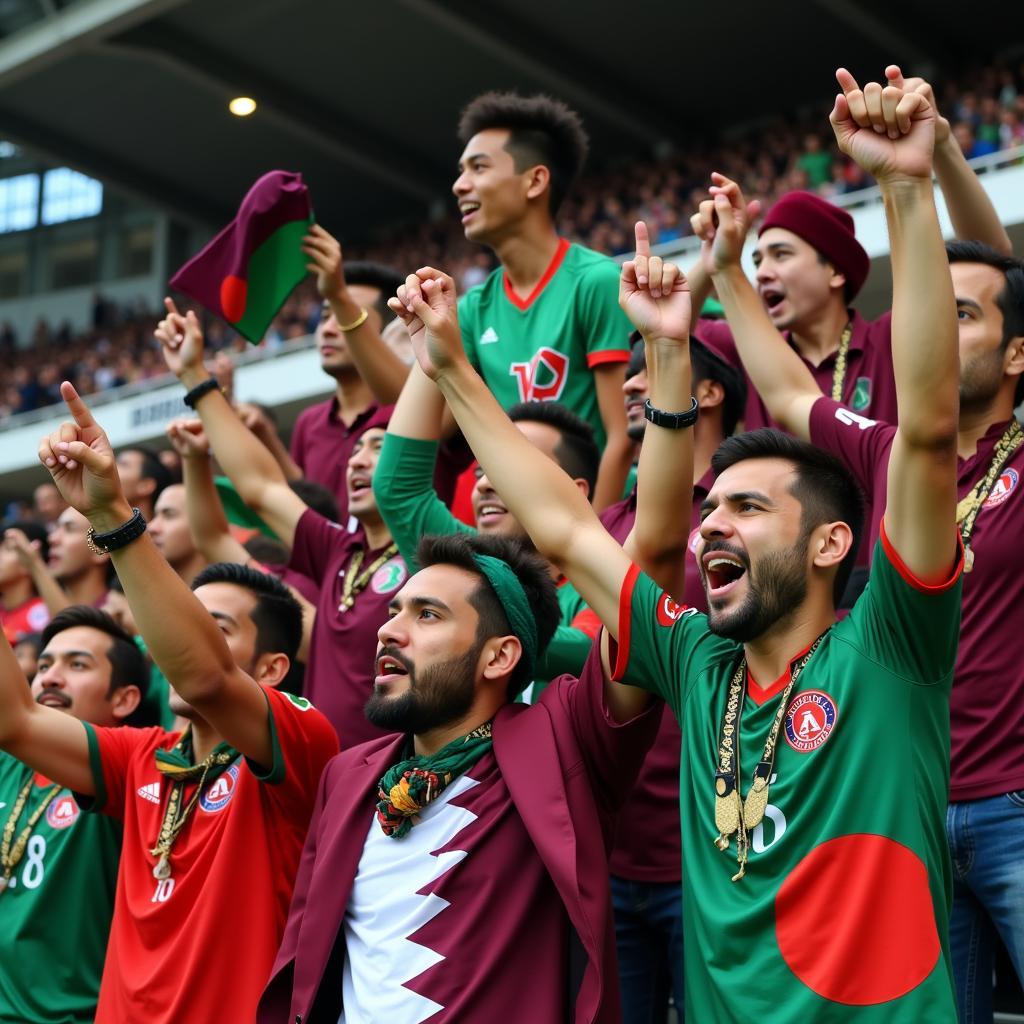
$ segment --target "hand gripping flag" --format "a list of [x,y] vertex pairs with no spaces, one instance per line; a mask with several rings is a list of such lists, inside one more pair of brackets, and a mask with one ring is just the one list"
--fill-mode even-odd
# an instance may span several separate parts
[[301,240],[314,220],[308,189],[297,172],[271,171],[257,180],[241,203],[237,216],[209,244],[177,271],[170,281],[171,287],[188,295],[219,316],[252,343],[257,344],[262,340],[272,320],[290,293],[306,274],[307,257],[301,251]]

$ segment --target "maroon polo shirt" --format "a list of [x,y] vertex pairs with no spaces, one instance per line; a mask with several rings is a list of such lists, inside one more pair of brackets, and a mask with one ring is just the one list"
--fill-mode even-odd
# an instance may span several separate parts
[[[375,403],[355,418],[350,426],[346,426],[338,416],[338,403],[335,397],[307,408],[299,414],[294,426],[290,446],[291,457],[302,471],[304,477],[324,486],[335,495],[338,504],[340,524],[347,525],[349,516],[346,477],[347,465],[357,440],[380,407]],[[452,500],[458,478],[473,460],[472,453],[460,433],[440,445],[434,479],[435,490],[446,504]]]
[[290,455],[302,471],[304,477],[324,486],[335,495],[339,510],[339,522],[346,524],[348,520],[348,499],[346,481],[347,464],[356,441],[365,428],[366,424],[379,408],[377,404],[372,404],[348,426],[338,417],[338,399],[334,397],[304,409],[296,420],[291,438]]
[[[662,716],[656,739],[645,759],[637,780],[620,813],[610,862],[612,875],[639,882],[677,883],[681,881],[681,853],[679,795],[681,730],[674,716],[666,711]],[[700,579],[695,552],[699,538],[700,508],[715,478],[710,469],[694,487],[691,515],[691,531],[687,553],[683,599],[686,605],[706,612],[706,596]],[[606,509],[600,517],[605,528],[621,545],[631,531],[636,515],[636,489],[631,495]]]
[[[1024,445],[1011,456],[976,518],[970,542],[975,558],[973,571],[964,574],[960,641],[951,697],[951,802],[975,800],[1024,789],[1024,659],[1020,638],[1024,592],[1024,456]],[[811,441],[843,458],[864,489],[872,494],[876,514],[869,525],[873,544],[885,505],[889,453],[895,432],[893,425],[854,419],[847,410],[828,399],[820,399],[811,410]],[[958,459],[958,499],[962,499],[987,473],[996,444],[1010,421],[992,425],[970,459]]]
[[[892,366],[891,339],[891,311],[872,321],[867,321],[855,310],[843,391],[843,403],[861,415],[893,424],[897,419],[896,394]],[[708,345],[733,367],[743,368],[731,329],[726,321],[701,319],[693,333],[698,339]],[[747,376],[747,400],[744,416],[745,430],[751,430],[763,427],[778,427],[751,381]],[[836,356],[832,354],[817,366],[800,356],[813,375],[823,394],[830,397]],[[784,335],[795,352],[800,355],[788,332]]]
[[[388,605],[407,578],[406,565],[397,554],[378,569],[355,598],[353,607],[343,612],[339,611],[345,577],[354,553],[365,548],[365,537],[361,529],[352,534],[308,508],[297,524],[289,568],[321,583],[305,678],[304,695],[327,717],[338,733],[342,749],[389,734],[368,722],[363,710],[373,688],[378,629],[388,617]],[[366,552],[359,574],[381,554],[380,550]]]

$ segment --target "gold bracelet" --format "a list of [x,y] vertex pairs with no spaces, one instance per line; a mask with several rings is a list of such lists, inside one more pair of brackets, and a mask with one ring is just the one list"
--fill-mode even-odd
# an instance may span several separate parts
[[353,322],[347,325],[343,325],[339,324],[339,328],[341,332],[346,333],[350,332],[360,327],[367,319],[369,314],[368,309],[362,307],[361,314]]

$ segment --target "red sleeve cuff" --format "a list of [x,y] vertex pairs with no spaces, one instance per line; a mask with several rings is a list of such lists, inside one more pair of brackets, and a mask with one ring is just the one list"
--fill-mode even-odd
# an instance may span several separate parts
[[615,349],[598,351],[588,353],[586,359],[588,367],[593,368],[600,365],[612,363],[626,363],[629,359],[629,352],[624,350]]
[[934,584],[923,581],[913,573],[893,546],[887,535],[883,516],[880,526],[880,538],[883,549],[889,561],[906,583],[920,592],[935,594],[941,593],[949,589],[955,584],[963,570],[964,562],[964,552],[962,538],[958,529],[956,533],[956,560],[950,576],[946,580]]
[[632,597],[636,582],[640,574],[640,569],[636,564],[632,564],[623,580],[619,603],[619,619],[618,642],[609,639],[613,645],[609,653],[614,656],[613,680],[618,681],[622,679],[628,665],[630,649],[632,614]]

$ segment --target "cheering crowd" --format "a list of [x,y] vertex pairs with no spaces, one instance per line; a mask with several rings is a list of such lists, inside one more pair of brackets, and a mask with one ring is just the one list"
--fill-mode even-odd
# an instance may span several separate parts
[[[689,1022],[991,1021],[995,935],[1024,976],[1024,888],[1017,851],[1024,834],[1024,678],[1016,622],[1024,591],[1020,546],[1024,433],[1013,414],[1024,395],[1024,268],[927,83],[892,67],[863,87],[843,68],[829,121],[839,151],[881,187],[891,246],[893,310],[869,322],[854,307],[870,266],[849,215],[812,191],[790,191],[768,206],[716,171],[687,217],[703,249],[687,272],[651,253],[651,228],[639,220],[625,265],[559,235],[555,221],[583,164],[588,140],[578,116],[557,99],[488,92],[462,111],[456,200],[466,241],[489,250],[498,267],[464,296],[445,269],[348,262],[328,230],[313,224],[301,246],[322,303],[316,347],[335,394],[302,413],[287,447],[265,408],[234,405],[205,359],[211,354],[197,313],[168,300],[154,337],[194,416],[167,424],[174,458],[112,445],[72,383],[59,385],[69,418],[38,444],[50,480],[33,494],[35,515],[7,525],[0,550],[0,908],[0,1022],[531,1022],[665,1022],[671,1004]],[[945,197],[958,240],[942,243],[932,176]],[[757,237],[753,283],[739,262],[749,232]],[[725,319],[699,316],[713,290]]]

